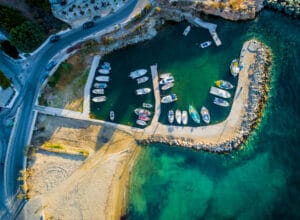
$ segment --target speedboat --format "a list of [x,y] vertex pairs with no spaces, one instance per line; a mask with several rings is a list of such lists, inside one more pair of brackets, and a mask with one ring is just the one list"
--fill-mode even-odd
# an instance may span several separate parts
[[174,77],[173,76],[169,76],[169,77],[164,78],[160,80],[159,84],[162,85],[166,85],[166,84],[174,82]]
[[177,109],[175,112],[175,116],[177,124],[181,124],[182,119],[182,115],[181,111]]
[[136,120],[136,124],[140,125],[141,126],[146,126],[147,124],[145,121],[141,120],[137,119],[139,120]]
[[149,77],[145,76],[137,79],[137,84],[141,84],[147,82],[149,79]]
[[115,117],[115,115],[114,111],[110,111],[110,115],[108,116],[110,116],[110,120],[113,121],[114,121]]
[[229,102],[223,99],[216,97],[215,97],[213,101],[214,104],[224,107],[228,107],[229,106]]
[[101,69],[104,69],[111,70],[111,67],[109,62],[105,62],[103,63],[105,64],[101,65]]
[[148,110],[141,108],[136,108],[134,111],[136,115],[141,116],[141,115],[146,116],[150,116],[151,114],[152,113]]
[[177,100],[177,98],[176,94],[171,94],[166,96],[165,96],[161,99],[161,103],[169,103],[173,102]]
[[93,89],[92,92],[94,94],[99,94],[103,95],[104,93],[104,89]]
[[106,101],[106,96],[98,96],[91,99],[93,100],[91,101],[96,102],[102,102]]
[[172,76],[172,73],[163,73],[162,75],[161,73],[159,77],[162,79]]
[[239,63],[238,59],[234,59],[234,61],[233,59],[230,65],[230,70],[231,74],[235,77],[238,75],[240,70]]
[[191,27],[189,24],[185,29],[183,33],[184,36],[187,36],[191,29]]
[[172,109],[168,111],[168,120],[171,125],[174,121],[174,112]]
[[143,95],[151,92],[151,89],[149,88],[140,88],[142,89],[137,89],[136,91],[136,95]]
[[201,109],[201,114],[203,121],[207,124],[211,123],[210,122],[210,115],[208,110],[204,105]]
[[139,118],[137,119],[144,121],[150,121],[151,120],[148,116],[142,115],[141,115],[137,117]]
[[167,90],[173,87],[174,85],[174,83],[169,83],[164,85],[160,88],[163,90]]
[[182,111],[182,123],[185,125],[187,125],[188,121],[188,115],[187,111],[183,110],[185,111]]
[[196,110],[192,105],[189,105],[189,113],[192,119],[195,123],[200,124],[200,116],[198,112]]
[[107,83],[94,83],[93,87],[94,85],[94,88],[101,89],[107,88]]
[[219,88],[217,88],[213,86],[212,86],[210,90],[210,94],[218,96],[222,98],[230,98],[231,96],[231,94],[229,92]]
[[223,89],[232,89],[233,87],[233,86],[230,82],[222,80],[217,80],[216,82],[215,80],[215,85],[220,88]]
[[110,72],[110,70],[108,69],[99,69],[98,72],[102,74],[109,74]]
[[147,70],[145,69],[141,69],[131,72],[129,76],[133,79],[140,77],[146,74],[147,72]]
[[201,49],[202,48],[205,48],[210,46],[212,43],[211,41],[206,41],[200,44]]
[[154,106],[152,104],[148,103],[143,103],[142,106],[144,108],[152,108]]
[[97,81],[102,82],[107,82],[111,79],[110,78],[109,76],[98,76],[94,79]]

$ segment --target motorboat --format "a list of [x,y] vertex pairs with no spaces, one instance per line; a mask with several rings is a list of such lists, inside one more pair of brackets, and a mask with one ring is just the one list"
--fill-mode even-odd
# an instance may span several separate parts
[[223,99],[216,97],[215,97],[213,101],[214,104],[224,107],[229,107],[229,102]]
[[151,120],[150,117],[144,115],[140,115],[139,117],[138,115],[138,119],[144,121],[150,121]]
[[231,74],[235,77],[238,75],[240,70],[239,63],[238,59],[234,59],[234,61],[233,59],[230,65],[230,70]]
[[188,121],[188,115],[187,111],[183,110],[185,111],[182,111],[182,124],[187,125]]
[[115,115],[114,111],[110,111],[110,115],[109,116],[111,121],[114,121],[115,117]]
[[145,76],[137,79],[137,84],[141,84],[146,82],[150,79],[149,78],[148,76]]
[[141,108],[136,108],[134,111],[135,114],[139,116],[143,115],[144,116],[150,116],[151,114],[152,113],[148,110]]
[[102,74],[109,74],[110,73],[110,69],[99,69],[98,72]]
[[213,86],[210,88],[210,94],[218,96],[222,98],[230,98],[231,96],[231,94],[229,92],[219,88],[217,88]]
[[107,88],[108,84],[107,86],[107,83],[94,83],[93,87],[94,85],[94,88],[101,89]]
[[143,103],[142,106],[144,108],[152,108],[154,106],[152,104],[148,103]]
[[203,121],[207,124],[211,123],[210,122],[210,115],[208,110],[204,105],[201,109],[201,114]]
[[92,92],[94,94],[98,94],[103,95],[104,93],[104,89],[93,89]]
[[107,82],[111,79],[110,78],[109,76],[98,76],[94,79],[97,81],[102,82]]
[[175,112],[175,117],[177,124],[181,124],[182,120],[182,115],[181,111],[177,109]]
[[98,97],[93,97],[92,100],[94,102],[105,102],[106,100],[106,96],[96,96]]
[[109,62],[105,62],[103,63],[105,64],[101,65],[101,69],[104,69],[111,70],[111,67]]
[[139,120],[136,120],[136,124],[140,125],[141,126],[146,126],[147,124],[145,121],[141,120],[137,119]]
[[162,79],[172,76],[172,73],[163,73],[162,75],[161,73],[159,77]]
[[147,70],[145,69],[140,69],[138,70],[134,70],[136,71],[131,72],[129,76],[133,79],[140,77],[146,74],[147,72]]
[[195,123],[200,124],[200,116],[198,112],[196,110],[192,105],[189,105],[189,113],[192,119]]
[[169,83],[164,85],[160,88],[163,90],[167,90],[173,87],[174,85],[174,83]]
[[204,41],[206,42],[202,42],[200,45],[201,48],[205,48],[210,46],[212,43],[211,41]]
[[233,86],[230,82],[222,80],[217,80],[216,82],[215,80],[215,85],[220,88],[223,89],[232,89],[233,87]]
[[151,89],[149,88],[140,88],[142,89],[137,89],[136,91],[136,95],[142,95],[147,94],[151,92]]
[[191,27],[189,24],[185,29],[183,33],[184,36],[187,36],[191,29]]
[[171,94],[166,96],[165,96],[161,99],[161,103],[170,103],[176,101],[177,101],[177,97],[176,94]]
[[174,112],[172,109],[168,111],[168,120],[171,125],[174,121]]
[[169,83],[173,83],[174,81],[174,77],[173,76],[169,76],[169,77],[164,78],[160,80],[159,84],[161,85],[165,85]]

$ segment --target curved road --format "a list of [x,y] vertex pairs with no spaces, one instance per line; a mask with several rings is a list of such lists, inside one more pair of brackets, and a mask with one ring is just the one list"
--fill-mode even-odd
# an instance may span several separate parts
[[[61,35],[61,39],[55,43],[49,43],[36,53],[26,60],[29,64],[27,72],[27,77],[26,82],[19,95],[14,106],[10,111],[16,111],[17,107],[20,107],[19,112],[19,120],[15,121],[16,136],[12,140],[11,149],[7,149],[4,170],[4,193],[9,210],[13,212],[20,208],[18,207],[13,207],[20,204],[15,204],[15,197],[18,190],[19,184],[17,180],[20,170],[23,170],[24,155],[23,151],[29,135],[30,126],[33,119],[33,107],[39,91],[40,82],[42,81],[44,77],[42,73],[46,73],[44,68],[52,57],[65,48],[70,47],[71,44],[77,41],[95,33],[101,30],[119,23],[128,18],[128,17],[133,10],[138,0],[130,0],[124,7],[120,9],[114,14],[102,19],[97,22],[95,26],[89,29],[84,30],[81,28],[74,29],[66,33]],[[15,213],[9,213],[14,217]]]

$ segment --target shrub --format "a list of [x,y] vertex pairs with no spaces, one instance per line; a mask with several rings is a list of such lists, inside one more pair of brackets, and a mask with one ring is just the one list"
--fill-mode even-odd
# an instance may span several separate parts
[[18,57],[19,59],[19,54],[16,48],[12,45],[11,45],[9,41],[4,41],[2,42],[1,43],[1,48],[5,53],[13,58],[17,59]]
[[3,72],[0,71],[0,86],[4,89],[8,88],[10,85],[10,80],[7,78],[6,77]]
[[10,32],[11,29],[17,26],[22,24],[26,19],[25,18],[21,13],[20,11],[15,10],[15,9],[4,6],[0,6],[0,26],[3,28],[8,32]]

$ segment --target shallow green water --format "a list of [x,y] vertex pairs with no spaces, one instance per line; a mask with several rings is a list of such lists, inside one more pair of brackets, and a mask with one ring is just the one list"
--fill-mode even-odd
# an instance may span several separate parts
[[[299,88],[300,84],[300,26],[299,21],[268,11],[263,11],[256,20],[249,22],[239,22],[235,23],[215,18],[208,18],[219,25],[218,32],[223,44],[220,50],[213,47],[207,50],[206,71],[214,75],[204,84],[208,84],[216,78],[227,72],[227,63],[238,54],[244,40],[254,37],[261,39],[273,49],[274,59],[270,96],[261,124],[253,133],[242,150],[224,155],[219,155],[166,146],[160,144],[144,146],[132,174],[129,195],[127,219],[272,219],[299,219],[300,193],[300,153],[299,148],[300,142],[297,136],[300,130]],[[170,60],[166,66],[178,71],[182,67],[182,63],[193,63],[193,57],[181,57],[184,60]],[[169,37],[168,32],[176,31],[181,32],[184,24],[168,26],[158,37]],[[172,52],[162,51],[167,58],[175,51],[180,57],[180,50],[176,50]],[[208,99],[199,95],[199,104]],[[183,91],[191,96],[195,92]],[[200,41],[204,40],[209,36],[201,36]],[[213,63],[220,62],[217,69]],[[204,53],[202,59],[196,62],[204,61]],[[216,51],[212,55],[210,51]],[[161,64],[163,71],[165,66]]]

